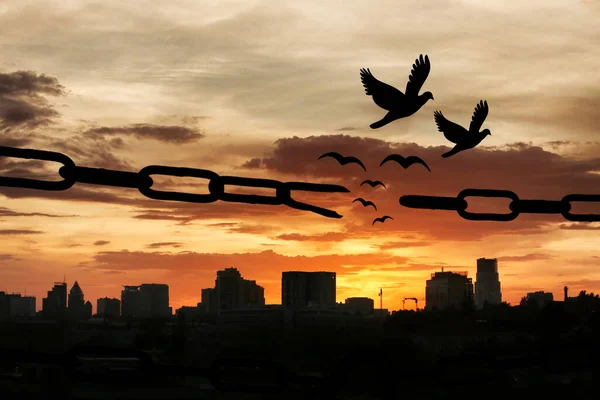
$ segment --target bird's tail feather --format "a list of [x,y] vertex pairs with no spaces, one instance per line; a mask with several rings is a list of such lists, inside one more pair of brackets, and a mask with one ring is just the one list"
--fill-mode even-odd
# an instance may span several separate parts
[[372,124],[371,123],[370,128],[375,129],[377,129],[386,125],[390,122],[390,121],[385,118],[382,119]]
[[452,156],[458,153],[459,151],[454,148],[453,149],[443,154],[442,155],[443,158],[447,158]]

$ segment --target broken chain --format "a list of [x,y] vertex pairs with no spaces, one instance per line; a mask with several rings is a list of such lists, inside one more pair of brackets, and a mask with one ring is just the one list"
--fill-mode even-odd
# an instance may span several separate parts
[[[437,210],[449,210],[456,211],[463,219],[475,221],[511,221],[515,219],[522,213],[551,214],[561,214],[567,221],[586,222],[600,222],[600,214],[571,214],[571,202],[600,202],[600,195],[580,194],[568,194],[560,200],[527,200],[521,199],[514,192],[507,190],[483,189],[465,189],[459,193],[457,197],[430,196],[418,195],[405,195],[400,197],[399,202],[403,206],[409,208]],[[467,211],[468,205],[465,197],[506,198],[511,200],[509,207],[510,212],[502,214],[496,213],[474,213]]]
[[[343,218],[337,212],[310,204],[300,202],[292,198],[291,191],[303,191],[327,193],[348,193],[348,189],[339,185],[298,182],[281,182],[276,180],[231,176],[222,176],[211,170],[153,165],[143,168],[138,172],[132,172],[77,166],[68,156],[56,152],[0,146],[0,156],[55,162],[62,164],[58,174],[64,179],[60,181],[47,181],[27,178],[5,177],[0,176],[0,186],[25,188],[49,191],[60,191],[69,189],[76,183],[81,183],[138,189],[145,196],[152,199],[199,203],[211,203],[219,201],[251,204],[274,205],[283,205],[296,209],[315,213],[330,218]],[[207,179],[209,193],[203,194],[163,191],[152,189],[153,181],[151,175],[159,175]],[[275,189],[275,196],[249,194],[229,193],[225,191],[225,186],[236,186]]]

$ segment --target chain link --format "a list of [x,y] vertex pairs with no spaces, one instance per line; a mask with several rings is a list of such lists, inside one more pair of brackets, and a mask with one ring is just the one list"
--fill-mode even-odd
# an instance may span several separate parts
[[[504,222],[513,220],[523,213],[550,214],[561,214],[566,220],[580,222],[600,222],[600,214],[571,214],[572,202],[600,202],[600,195],[572,194],[567,195],[560,200],[527,200],[519,199],[518,195],[511,191],[490,189],[465,189],[456,197],[409,195],[400,196],[399,203],[406,208],[456,211],[463,219],[475,221],[500,221]],[[466,211],[468,207],[466,197],[501,198],[512,200],[509,206],[510,213],[503,214],[491,213],[474,213]]]
[[[138,189],[140,193],[150,199],[199,203],[212,203],[218,201],[252,204],[273,205],[283,205],[299,210],[312,212],[330,218],[343,218],[337,212],[310,204],[299,202],[292,198],[292,191],[304,191],[326,193],[349,193],[348,189],[340,185],[322,184],[303,182],[281,182],[276,180],[233,176],[221,176],[212,170],[153,165],[142,168],[139,173],[78,166],[66,155],[55,152],[0,146],[0,156],[45,161],[53,161],[63,165],[58,172],[63,181],[47,181],[32,179],[8,177],[0,177],[0,186],[25,188],[49,191],[67,190],[77,183],[81,183]],[[182,177],[191,177],[208,180],[208,193],[204,194],[164,191],[152,189],[154,182],[151,175],[160,175]],[[225,191],[225,185],[234,186],[275,189],[275,196],[252,194],[229,193]]]

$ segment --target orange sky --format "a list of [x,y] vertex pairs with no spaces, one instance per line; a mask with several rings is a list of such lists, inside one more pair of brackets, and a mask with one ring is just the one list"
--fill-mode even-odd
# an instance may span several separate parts
[[[559,199],[570,193],[597,193],[600,188],[597,119],[600,102],[597,36],[598,2],[531,0],[525,8],[499,1],[458,0],[353,2],[317,1],[225,1],[202,4],[190,0],[121,2],[10,0],[0,4],[0,145],[64,152],[79,165],[134,171],[151,164],[204,168],[223,174],[341,184],[352,191],[344,195],[298,194],[296,198],[339,211],[339,220],[277,206],[255,206],[229,203],[195,204],[149,200],[135,190],[77,184],[68,191],[54,193],[0,187],[0,290],[38,296],[38,308],[48,289],[66,274],[69,288],[76,279],[95,308],[96,297],[119,297],[121,285],[157,282],[169,284],[172,308],[198,303],[201,288],[213,286],[216,270],[231,266],[265,287],[267,303],[279,303],[282,270],[325,270],[338,272],[338,302],[355,295],[377,298],[378,288],[384,287],[384,308],[401,309],[403,297],[424,298],[425,280],[438,269],[474,272],[477,257],[498,258],[504,299],[515,304],[527,291],[546,290],[561,298],[562,289],[600,291],[598,224],[571,223],[555,215],[523,215],[511,223],[463,221],[456,213],[405,209],[397,203],[402,194],[456,195],[466,187],[514,190],[521,198]],[[413,62],[420,53],[428,54],[433,67],[423,89],[435,96],[415,115],[375,130],[368,128],[384,114],[363,91],[358,69],[369,67],[376,77],[403,90]],[[449,144],[433,122],[433,110],[441,110],[447,118],[467,127],[478,100],[486,99],[491,110],[484,126],[492,131],[479,148],[442,160]],[[0,158],[1,176],[57,176],[57,165]],[[156,189],[205,192],[205,180],[156,178]],[[378,165],[390,153],[421,156],[430,166],[432,173],[417,165],[406,170],[393,163]],[[341,166],[331,159],[316,160],[329,150],[360,157],[369,172],[354,165]],[[506,199],[485,203],[472,200],[472,211],[507,208]],[[358,186],[364,178],[384,181],[387,189]],[[378,212],[351,202],[358,196],[376,202]],[[373,218],[387,214],[395,219],[371,226]]]

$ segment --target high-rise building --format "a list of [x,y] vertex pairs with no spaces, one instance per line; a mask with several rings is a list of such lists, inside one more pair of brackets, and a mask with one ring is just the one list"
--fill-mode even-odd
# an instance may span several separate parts
[[491,259],[481,258],[477,260],[477,267],[475,287],[475,303],[478,309],[483,308],[485,303],[492,305],[500,304],[502,302],[501,283],[499,279],[497,259]]
[[243,287],[242,306],[258,305],[265,305],[264,288],[257,284],[255,280],[249,280],[243,279],[242,283]]
[[0,320],[6,319],[10,317],[10,307],[8,297],[4,291],[0,291]]
[[121,303],[119,299],[106,297],[97,299],[97,315],[108,318],[119,318],[121,311]]
[[426,301],[425,310],[431,310],[435,309],[442,310],[448,308],[460,309],[465,306],[473,303],[473,286],[472,279],[468,277],[467,272],[446,272],[442,271],[431,274],[431,279],[426,281]]
[[123,317],[134,318],[138,316],[140,312],[140,286],[124,286],[121,295],[121,314]]
[[201,290],[201,302],[200,304],[203,311],[209,313],[214,313],[218,312],[218,306],[216,294],[216,288],[205,288]]
[[9,307],[9,312],[11,317],[34,317],[36,314],[36,298],[32,296],[21,296],[21,294],[9,294],[7,295]]
[[156,284],[144,284],[140,285],[139,316],[145,318],[163,318],[172,316],[172,310],[169,304],[169,287],[165,284]]
[[312,272],[290,271],[282,273],[282,305],[287,308],[301,308],[309,306],[325,307],[334,306],[336,303],[336,272]]
[[52,290],[47,292],[47,297],[42,300],[42,314],[48,318],[56,318],[60,319],[66,317],[67,305],[67,286],[66,282],[55,282]]
[[223,310],[234,310],[254,305],[265,305],[264,288],[256,283],[256,281],[244,279],[240,273],[236,268],[229,267],[222,270],[217,271],[217,275],[214,288],[208,288],[202,289],[200,306],[203,311],[214,313]]
[[224,268],[226,269],[217,271],[217,277],[215,283],[218,310],[229,310],[238,309],[243,303],[243,279],[237,268]]
[[84,298],[84,294],[77,281],[75,282],[70,290],[68,297],[68,313],[71,318],[78,319],[84,319],[89,316],[87,316],[86,304]]

